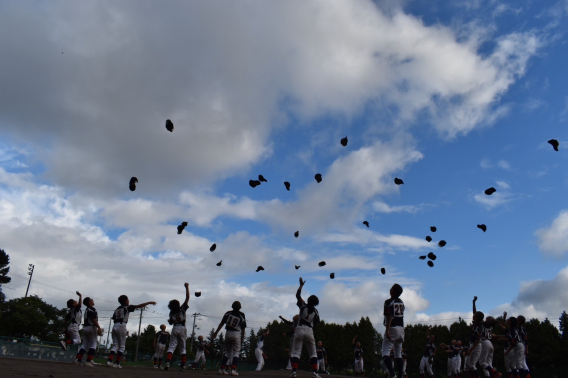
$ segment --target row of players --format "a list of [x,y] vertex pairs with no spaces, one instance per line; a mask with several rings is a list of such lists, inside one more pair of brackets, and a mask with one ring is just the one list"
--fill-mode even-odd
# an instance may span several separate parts
[[[79,301],[70,299],[67,304],[70,310],[67,318],[71,321],[66,334],[66,341],[60,342],[64,350],[68,344],[82,344],[74,362],[86,366],[95,366],[92,360],[95,352],[97,335],[102,335],[93,299],[88,297],[83,298],[78,291]],[[291,378],[296,378],[302,348],[305,343],[309,355],[313,378],[319,378],[318,354],[312,328],[321,321],[317,308],[320,299],[312,294],[305,302],[300,295],[305,282],[301,277],[296,296],[299,313],[291,323],[293,331],[290,341],[290,365],[292,369]],[[404,304],[400,297],[404,289],[395,283],[390,290],[390,298],[385,301],[383,314],[385,330],[382,348],[383,361],[391,377],[395,377],[391,351],[397,365],[398,377],[403,377],[404,363],[402,356],[402,344],[404,340]],[[477,377],[477,363],[484,369],[486,377],[500,378],[501,374],[492,367],[493,354],[492,337],[492,329],[496,323],[493,317],[485,317],[482,312],[476,310],[476,296],[473,301],[473,318],[471,346],[465,353],[466,357],[465,371],[472,377]],[[216,338],[221,328],[225,325],[225,352],[218,374],[236,376],[240,350],[245,337],[246,319],[239,301],[232,303],[232,310],[225,313],[218,327],[212,336]],[[186,345],[187,335],[186,322],[189,297],[189,284],[185,283],[185,300],[182,304],[176,299],[170,301],[168,307],[170,311],[168,323],[173,326],[166,355],[165,371],[169,369],[173,354],[178,346],[181,359],[181,370],[186,370]],[[156,302],[148,302],[137,305],[130,305],[127,295],[121,295],[118,299],[120,305],[113,314],[112,345],[106,367],[122,368],[120,363],[125,350],[127,332],[126,327],[129,313]],[[525,366],[526,332],[517,324],[518,318],[508,318],[507,323],[507,363],[513,376],[530,376]],[[434,337],[429,335],[426,350],[420,364],[420,371],[423,378],[427,372],[432,377],[432,357],[435,352]],[[356,374],[364,376],[363,367],[363,351],[355,336],[354,343]],[[164,338],[159,338],[156,343],[156,365],[161,366],[160,358],[165,348]],[[261,335],[257,352],[260,369],[265,361],[262,348],[267,332]],[[84,314],[83,335],[82,342],[78,332],[82,317],[81,302],[87,307]],[[88,358],[83,362],[84,353]]]

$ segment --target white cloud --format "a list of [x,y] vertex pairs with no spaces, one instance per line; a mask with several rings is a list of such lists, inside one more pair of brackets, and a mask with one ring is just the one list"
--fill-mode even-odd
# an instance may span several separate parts
[[496,164],[501,168],[507,170],[511,170],[511,167],[509,162],[505,160],[501,160]]
[[382,213],[395,213],[400,212],[415,213],[421,210],[421,206],[409,205],[395,206],[391,206],[383,202],[377,201],[372,204],[373,209],[377,212]]
[[560,257],[564,255],[568,250],[568,210],[562,210],[559,214],[553,221],[551,225],[548,227],[537,230],[535,234],[537,235],[539,248],[544,253],[551,256]]
[[480,161],[480,166],[485,169],[488,169],[493,167],[493,166],[490,160],[486,158],[485,158]]

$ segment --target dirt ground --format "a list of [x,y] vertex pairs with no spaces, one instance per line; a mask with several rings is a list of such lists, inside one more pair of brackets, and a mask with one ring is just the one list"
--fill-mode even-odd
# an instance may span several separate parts
[[[170,375],[178,376],[183,375],[189,378],[210,378],[218,376],[216,371],[189,370],[181,373],[177,368],[171,368],[167,371],[144,367],[124,367],[121,369],[109,368],[103,365],[92,367],[77,366],[71,363],[0,357],[0,376],[8,378],[15,377],[33,377],[56,378],[98,377],[102,378],[111,377],[129,378],[165,376]],[[240,372],[239,376],[259,378],[287,378],[291,372],[286,370],[279,371]],[[307,378],[311,377],[311,373],[303,371],[298,371],[298,378]]]

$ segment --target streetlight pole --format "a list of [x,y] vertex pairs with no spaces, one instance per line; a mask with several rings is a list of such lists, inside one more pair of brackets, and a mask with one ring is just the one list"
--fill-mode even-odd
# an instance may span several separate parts
[[195,313],[191,315],[194,319],[193,320],[193,324],[191,338],[190,347],[190,351],[192,351],[193,344],[195,333],[195,324],[196,318],[197,316],[201,316],[203,314],[197,313]]
[[26,291],[25,297],[27,297],[28,293],[32,278],[35,266],[33,264],[29,264],[28,269],[28,275],[30,276]]
[[140,316],[139,325],[138,339],[137,340],[136,349],[135,362],[138,362],[138,356],[139,344],[141,336],[141,323],[143,314],[144,308],[145,307],[141,308],[141,312]]

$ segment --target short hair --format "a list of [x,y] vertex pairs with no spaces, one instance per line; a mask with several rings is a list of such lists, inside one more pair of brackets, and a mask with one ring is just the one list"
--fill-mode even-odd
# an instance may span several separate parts
[[181,306],[179,301],[174,299],[169,302],[168,307],[170,310],[175,311],[179,310]]
[[311,295],[308,299],[307,303],[309,307],[310,306],[314,307],[318,305],[319,305],[319,298],[317,296],[313,295]]
[[483,312],[479,311],[477,311],[474,315],[474,321],[479,322],[483,321],[483,320],[485,316]]
[[86,297],[83,299],[83,303],[85,306],[89,306],[90,301],[91,303],[91,299],[90,297]]
[[125,304],[128,299],[129,298],[125,295],[122,295],[118,297],[118,301],[121,305],[125,305]]
[[523,325],[524,324],[526,320],[524,316],[520,315],[517,318],[518,323],[519,325]]
[[232,309],[237,311],[241,309],[241,303],[238,301],[234,301],[232,305]]
[[71,308],[73,307],[73,303],[76,302],[72,299],[69,299],[67,302],[67,308]]
[[166,329],[166,325],[165,324],[161,324],[163,325],[160,325],[160,329],[165,330]]
[[519,320],[515,317],[510,317],[508,320],[510,324],[511,327],[517,327],[517,320]]
[[400,285],[395,283],[392,287],[394,296],[395,298],[399,298],[402,293],[403,293],[403,289]]

